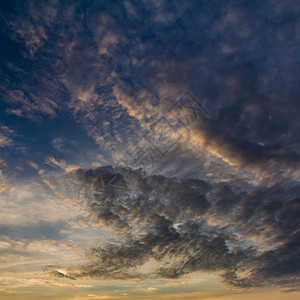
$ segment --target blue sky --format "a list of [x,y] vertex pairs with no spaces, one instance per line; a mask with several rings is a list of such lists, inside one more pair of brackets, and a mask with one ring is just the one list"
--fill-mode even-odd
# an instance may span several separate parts
[[1,1],[0,8],[0,66],[0,294],[3,299],[136,299],[247,299],[254,295],[258,298],[295,299],[299,296],[299,181],[300,177],[299,66],[300,4],[295,0],[233,1],[19,1]]

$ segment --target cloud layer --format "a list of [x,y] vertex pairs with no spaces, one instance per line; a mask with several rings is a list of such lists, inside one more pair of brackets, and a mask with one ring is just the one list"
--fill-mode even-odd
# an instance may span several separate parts
[[[178,278],[185,274],[196,272],[219,272],[227,284],[242,288],[274,284],[283,286],[296,283],[299,279],[299,259],[298,255],[299,223],[296,217],[299,213],[298,195],[300,186],[285,187],[277,186],[267,189],[261,188],[245,191],[239,186],[230,186],[226,184],[211,184],[198,179],[182,179],[159,176],[147,176],[142,173],[122,168],[102,167],[97,169],[84,170],[80,169],[71,175],[75,186],[83,193],[85,201],[80,203],[90,214],[89,218],[104,228],[108,228],[116,235],[115,239],[100,247],[92,248],[88,256],[91,263],[71,267],[63,277],[68,278],[124,279],[137,278]],[[117,190],[124,189],[121,193]]]
[[[2,241],[0,245],[9,256],[11,242],[34,244],[31,240],[54,239],[79,246],[84,263],[72,262],[72,255],[65,266],[55,254],[56,263],[51,264],[45,258],[45,274],[60,278],[55,284],[74,279],[174,279],[192,273],[217,272],[228,285],[240,288],[278,285],[292,291],[299,282],[299,239],[300,143],[299,96],[300,2],[296,0],[234,1],[120,1],[41,1],[30,0],[1,2],[0,17],[1,66],[0,97],[0,196]],[[170,110],[182,96],[193,95],[206,111],[198,116],[188,105],[176,111]]]

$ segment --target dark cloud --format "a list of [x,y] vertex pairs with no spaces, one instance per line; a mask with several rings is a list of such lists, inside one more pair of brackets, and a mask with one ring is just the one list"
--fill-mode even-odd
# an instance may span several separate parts
[[[75,181],[75,186],[87,195],[85,207],[101,225],[112,230],[120,238],[103,246],[91,249],[88,255],[90,262],[84,265],[74,266],[68,269],[67,276],[78,279],[84,277],[99,279],[158,278],[178,278],[185,274],[196,272],[214,271],[222,274],[225,283],[243,288],[274,284],[285,286],[299,281],[299,222],[296,217],[299,213],[298,186],[265,188],[259,187],[246,191],[240,186],[224,184],[209,184],[197,179],[182,179],[159,176],[147,176],[142,172],[124,168],[102,167],[97,169],[77,170],[72,176]],[[121,187],[126,188],[126,193],[116,195],[115,190]],[[142,270],[149,261],[154,261],[149,271]]]

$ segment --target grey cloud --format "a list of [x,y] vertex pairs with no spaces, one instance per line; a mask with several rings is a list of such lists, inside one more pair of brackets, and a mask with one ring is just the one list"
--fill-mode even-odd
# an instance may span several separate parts
[[[162,176],[148,176],[141,171],[122,168],[102,167],[97,169],[77,170],[73,175],[78,181],[78,188],[86,190],[87,200],[86,209],[104,226],[108,227],[120,236],[119,240],[91,250],[88,257],[91,262],[84,265],[75,265],[68,269],[67,276],[74,278],[88,277],[97,279],[160,278],[176,278],[189,273],[210,271],[219,272],[227,284],[244,288],[272,284],[285,286],[298,282],[299,266],[298,258],[299,246],[299,223],[295,217],[298,213],[298,186],[265,188],[259,187],[248,190],[234,184],[209,184],[197,179],[187,179],[169,178]],[[118,197],[110,188],[125,186],[128,192]],[[153,259],[155,262],[150,271],[143,271],[143,266]],[[253,237],[262,239],[262,244],[251,242]],[[115,185],[109,187],[110,181]]]

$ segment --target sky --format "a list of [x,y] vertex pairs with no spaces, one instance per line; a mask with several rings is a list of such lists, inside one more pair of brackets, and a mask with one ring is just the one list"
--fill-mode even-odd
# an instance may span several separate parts
[[136,299],[246,300],[251,299],[295,300],[300,297],[300,72],[300,2],[296,0],[188,0],[146,0],[142,1],[96,0],[73,1],[55,0],[0,0],[0,278],[0,300],[31,299],[67,300]]

